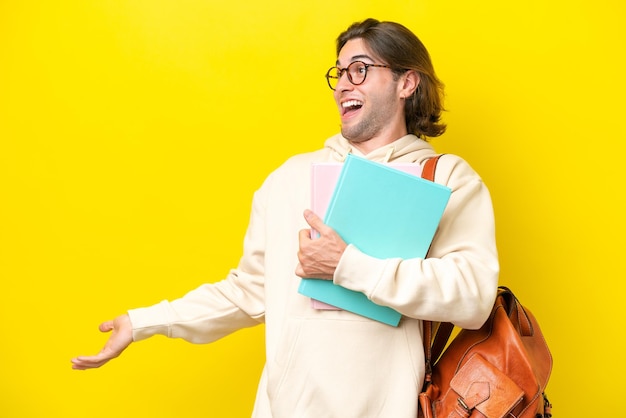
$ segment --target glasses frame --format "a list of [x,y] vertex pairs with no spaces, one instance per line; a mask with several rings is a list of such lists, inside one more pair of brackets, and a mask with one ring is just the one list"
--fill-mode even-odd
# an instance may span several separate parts
[[[331,90],[335,91],[335,89],[331,83],[331,79],[335,79],[337,84],[345,72],[346,73],[349,81],[353,85],[360,85],[364,83],[366,79],[368,71],[370,67],[387,68],[392,68],[388,65],[378,64],[369,64],[362,61],[352,61],[347,67],[343,68],[336,66],[330,67],[325,76],[325,77],[329,86]],[[350,73],[349,68],[355,64],[360,64],[364,66],[365,72],[363,78],[360,82],[354,82]],[[338,76],[331,75],[331,71],[336,70],[338,71]]]

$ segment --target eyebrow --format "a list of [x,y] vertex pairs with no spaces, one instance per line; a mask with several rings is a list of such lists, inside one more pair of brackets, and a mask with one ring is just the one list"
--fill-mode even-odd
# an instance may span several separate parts
[[[364,59],[374,62],[374,59],[368,55],[366,54],[360,54],[358,55],[352,56],[350,62],[358,61]],[[337,60],[336,63],[337,66],[339,66],[339,60]]]

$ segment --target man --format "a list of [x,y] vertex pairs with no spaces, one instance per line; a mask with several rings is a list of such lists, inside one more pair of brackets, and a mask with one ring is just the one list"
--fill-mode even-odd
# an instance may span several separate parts
[[[100,354],[72,359],[74,369],[97,368],[121,353],[131,343],[158,334],[182,338],[195,343],[212,342],[236,330],[266,322],[266,361],[253,413],[254,417],[355,417],[416,417],[417,397],[425,372],[421,335],[423,320],[448,321],[465,328],[479,328],[489,314],[496,294],[499,264],[495,245],[493,212],[489,193],[479,177],[461,158],[449,154],[440,159],[436,180],[453,191],[427,259],[376,259],[345,243],[333,230],[323,224],[319,217],[307,209],[310,204],[310,169],[313,162],[342,161],[349,152],[376,161],[414,162],[419,165],[436,153],[424,138],[440,135],[446,128],[440,121],[442,87],[434,72],[427,51],[415,35],[399,24],[370,19],[354,24],[338,37],[336,65],[326,74],[341,116],[341,133],[328,139],[323,150],[294,156],[271,174],[254,196],[250,222],[244,242],[244,252],[239,265],[221,282],[203,285],[180,299],[134,310],[100,326],[101,331],[112,331],[111,337]],[[314,310],[309,299],[298,293],[299,277],[313,277],[331,280],[344,287],[363,293],[375,303],[392,307],[404,316],[396,328],[341,310]],[[320,231],[320,238],[310,240],[310,228]]]

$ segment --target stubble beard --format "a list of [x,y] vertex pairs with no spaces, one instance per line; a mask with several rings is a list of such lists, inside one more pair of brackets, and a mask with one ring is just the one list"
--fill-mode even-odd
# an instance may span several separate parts
[[341,127],[342,136],[351,142],[357,144],[366,142],[380,135],[393,121],[396,112],[393,101],[393,96],[395,88],[395,84],[391,84],[386,91],[382,91],[377,94],[371,95],[366,107],[362,108],[363,113],[358,115],[359,119],[354,125],[347,127],[343,125]]
[[380,115],[376,116],[369,114],[364,114],[361,121],[359,121],[355,126],[346,127],[342,125],[341,130],[342,136],[352,143],[363,143],[375,137],[380,131],[381,122],[380,120]]

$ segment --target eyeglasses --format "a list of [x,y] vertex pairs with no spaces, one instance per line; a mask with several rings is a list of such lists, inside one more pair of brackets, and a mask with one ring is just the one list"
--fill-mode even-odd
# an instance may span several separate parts
[[341,68],[336,66],[331,67],[327,72],[325,76],[329,86],[334,91],[343,74],[346,72],[350,83],[354,85],[359,85],[365,82],[368,69],[371,67],[392,68],[390,66],[378,64],[368,64],[361,61],[354,61],[345,68]]

